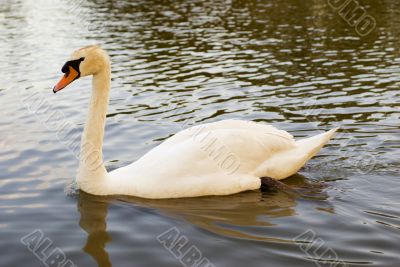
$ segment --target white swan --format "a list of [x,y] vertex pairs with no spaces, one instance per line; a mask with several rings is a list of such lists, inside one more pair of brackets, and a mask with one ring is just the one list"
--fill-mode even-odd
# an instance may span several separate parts
[[82,138],[77,184],[83,190],[94,195],[129,195],[152,199],[167,198],[192,197],[208,195],[226,195],[261,188],[261,177],[268,177],[278,180],[286,178],[294,174],[327,143],[334,134],[336,129],[331,130],[313,137],[297,141],[288,133],[268,125],[238,120],[227,120],[199,125],[184,130],[174,135],[133,163],[108,173],[103,165],[102,148],[106,115],[109,100],[110,78],[110,62],[107,53],[98,46],[89,46],[76,51],[62,69],[65,74],[53,90],[55,94],[80,77],[93,75],[93,86],[88,115]]

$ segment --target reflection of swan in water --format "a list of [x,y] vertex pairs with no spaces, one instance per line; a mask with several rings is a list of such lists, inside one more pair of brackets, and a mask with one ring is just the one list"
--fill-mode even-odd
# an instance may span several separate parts
[[275,225],[271,221],[275,218],[291,216],[295,214],[294,208],[299,198],[306,197],[311,194],[319,199],[327,199],[318,184],[309,184],[302,175],[296,175],[285,181],[291,186],[286,189],[273,192],[252,191],[228,196],[222,196],[176,199],[153,200],[123,196],[96,196],[80,191],[78,198],[78,208],[81,215],[80,226],[89,234],[84,250],[96,260],[99,266],[111,266],[108,254],[104,247],[111,239],[106,230],[106,219],[109,202],[122,201],[143,207],[159,210],[158,212],[174,218],[180,218],[207,231],[223,236],[271,242],[293,242],[288,240],[260,235],[259,227],[266,227]]
[[105,267],[112,266],[110,262],[108,254],[105,249],[105,246],[111,239],[106,230],[107,222],[106,224],[106,219],[108,211],[108,206],[110,199],[106,197],[102,197],[94,196],[81,192],[78,197],[78,209],[80,213],[80,221],[79,223],[83,230],[87,232],[88,234],[87,242],[83,250],[93,257],[98,262],[98,266]]
[[253,239],[258,239],[260,238],[245,231],[241,231],[245,228],[261,226],[271,226],[272,224],[266,220],[258,218],[260,215],[268,217],[280,217],[289,216],[294,214],[293,208],[296,204],[295,200],[291,194],[286,192],[276,192],[264,195],[257,191],[251,191],[229,196],[222,196],[206,197],[194,199],[193,198],[183,199],[172,199],[167,201],[151,200],[150,201],[139,198],[127,197],[123,196],[118,199],[125,201],[156,209],[168,216],[182,218],[192,224],[214,233],[225,236],[246,238]]

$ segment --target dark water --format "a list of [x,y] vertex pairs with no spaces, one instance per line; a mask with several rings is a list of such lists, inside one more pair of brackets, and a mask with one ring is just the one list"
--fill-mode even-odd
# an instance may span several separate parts
[[[400,2],[396,0],[358,1],[376,21],[376,28],[363,38],[325,0],[237,1],[110,1],[2,0],[0,7],[0,205],[0,266],[46,266],[41,262],[57,247],[65,257],[78,266],[195,266],[183,253],[192,246],[202,253],[199,266],[400,266],[400,179],[399,175],[400,83]],[[112,57],[113,78],[104,149],[107,169],[113,169],[133,161],[184,126],[231,118],[238,118],[269,123],[288,131],[299,139],[339,125],[341,133],[297,175],[284,181],[291,189],[268,192],[247,192],[231,196],[152,201],[128,197],[96,197],[72,189],[68,186],[75,176],[78,162],[66,139],[58,134],[59,121],[63,122],[79,135],[82,130],[90,92],[90,79],[80,80],[59,95],[53,95],[51,88],[60,76],[60,68],[73,50],[92,43],[101,43]],[[167,229],[172,236],[188,242],[179,250],[167,250],[158,240]],[[36,256],[19,239],[33,231],[32,246],[48,238],[52,243],[46,251],[46,242],[35,248]],[[63,114],[56,119],[48,114]]]

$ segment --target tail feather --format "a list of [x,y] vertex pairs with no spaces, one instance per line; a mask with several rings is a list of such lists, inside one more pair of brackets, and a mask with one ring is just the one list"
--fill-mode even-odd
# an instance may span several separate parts
[[317,154],[320,150],[334,135],[338,128],[336,128],[327,132],[308,138],[303,139],[296,142],[296,147],[274,155],[265,161],[256,171],[256,175],[270,177],[278,180],[286,178],[296,173],[300,168],[304,166],[307,161]]
[[339,128],[334,128],[327,132],[308,138],[303,139],[296,141],[296,144],[298,148],[298,150],[302,151],[305,155],[305,161],[307,161],[317,154],[321,149],[335,134],[338,129]]

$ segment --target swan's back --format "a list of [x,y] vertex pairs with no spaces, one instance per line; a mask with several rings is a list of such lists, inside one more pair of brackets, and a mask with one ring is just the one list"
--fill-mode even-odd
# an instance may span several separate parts
[[[222,121],[204,124],[192,127],[184,130],[171,137],[144,156],[141,160],[152,161],[162,155],[169,157],[173,154],[175,150],[187,150],[186,158],[191,154],[204,162],[208,166],[205,170],[209,169],[211,165],[216,165],[223,169],[222,171],[229,173],[233,172],[246,173],[254,172],[256,168],[272,155],[294,148],[296,144],[292,135],[284,131],[279,130],[272,126],[253,122],[238,120],[226,120]],[[184,155],[180,155],[179,159],[183,160]]]

